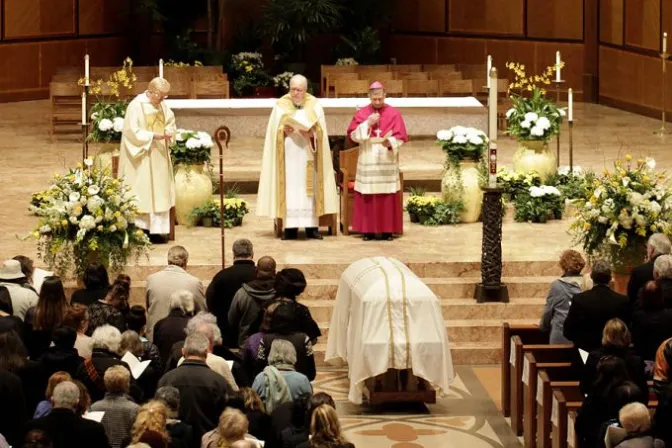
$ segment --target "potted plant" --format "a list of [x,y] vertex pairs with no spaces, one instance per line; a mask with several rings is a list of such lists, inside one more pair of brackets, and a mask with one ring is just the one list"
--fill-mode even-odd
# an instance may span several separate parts
[[[125,58],[122,68],[111,74],[107,81],[100,80],[90,81],[89,93],[96,96],[90,110],[91,127],[87,137],[88,141],[97,144],[98,148],[94,160],[96,166],[108,170],[111,174],[113,157],[118,157],[126,110],[129,102],[125,99],[120,99],[120,92],[122,88],[131,91],[137,78],[133,71],[133,61],[129,58]],[[83,86],[86,80],[82,78],[78,80],[78,85]]]
[[442,181],[442,196],[444,201],[448,203],[463,203],[461,221],[466,223],[475,222],[479,219],[482,205],[482,191],[480,187],[480,175],[479,165],[488,147],[488,139],[484,132],[474,128],[457,126],[447,130],[442,130],[437,133],[437,142],[446,154],[445,171]]
[[197,225],[200,224],[204,227],[220,226],[220,211],[219,204],[213,200],[209,200],[202,205],[194,208],[191,212],[191,218],[193,223]]
[[224,203],[224,212],[225,224],[227,228],[237,226],[242,226],[243,218],[249,211],[249,207],[246,201],[237,197],[226,197]]
[[291,72],[286,71],[273,77],[273,83],[276,89],[276,91],[284,93],[289,91],[289,84],[291,79],[295,74]]
[[261,54],[256,52],[241,52],[232,56],[232,65],[234,73],[233,89],[237,96],[242,97],[275,97],[275,91],[271,85],[271,79],[265,70]]
[[69,170],[66,175],[54,175],[54,181],[50,188],[32,196],[39,198],[38,205],[31,205],[29,209],[40,218],[31,235],[38,240],[38,254],[44,263],[58,275],[64,278],[81,278],[88,263],[94,260],[119,272],[133,259],[137,262],[140,256],[147,255],[151,243],[143,231],[135,226],[137,210],[134,196],[121,180],[112,178],[107,171],[96,166],[92,159],[86,159],[84,164]]
[[[518,148],[513,158],[515,171],[525,173],[531,170],[538,172],[544,182],[556,171],[557,165],[555,153],[548,150],[548,143],[551,138],[559,133],[561,123],[566,112],[545,97],[546,90],[539,86],[551,84],[549,78],[557,66],[548,66],[542,75],[527,76],[524,65],[513,63],[507,63],[506,67],[515,73],[514,82],[509,85],[509,94],[513,107],[507,111],[508,133],[518,140]],[[519,89],[519,93],[513,93],[514,89]]]
[[646,253],[645,249],[648,238],[654,233],[660,232],[670,236],[672,232],[672,194],[666,182],[665,174],[655,171],[655,160],[641,158],[633,165],[631,155],[626,155],[625,160],[616,160],[613,171],[607,169],[591,183],[587,185],[585,195],[577,200],[578,213],[570,228],[576,243],[581,244],[584,251],[590,258],[602,257],[610,260],[613,266],[616,289],[623,294],[633,267],[643,263]]
[[[417,205],[415,200],[409,200],[407,203],[406,209],[409,214],[410,221],[413,223],[418,223],[419,221]],[[427,191],[421,187],[411,187],[407,190],[410,194],[411,198],[425,196]]]
[[522,173],[508,170],[504,167],[500,167],[497,172],[497,184],[501,186],[504,190],[503,195],[505,201],[510,202],[514,202],[517,196],[521,194],[526,194],[532,186],[541,186],[541,178],[536,171],[530,171],[526,173]]
[[526,193],[517,195],[514,202],[515,210],[515,221],[520,222],[546,223],[550,219],[561,219],[564,208],[561,193],[556,187],[548,185],[542,185],[540,186],[531,186]]
[[380,63],[381,57],[381,48],[382,48],[380,36],[378,30],[370,26],[367,26],[361,29],[351,31],[347,35],[343,34],[340,35],[341,42],[336,49],[336,53],[344,58],[360,61],[363,64],[376,64]]
[[436,205],[440,199],[435,196],[424,196],[426,195],[419,196],[413,195],[408,199],[406,207],[407,211],[417,216],[419,224],[426,222],[429,217],[433,215]]
[[183,225],[195,225],[191,213],[193,209],[207,201],[212,193],[212,181],[205,169],[205,164],[210,161],[213,141],[211,137],[207,132],[178,129],[175,136],[175,141],[170,148],[172,161],[175,172],[176,201],[175,205],[177,222]]
[[347,58],[338,58],[335,64],[337,66],[355,66],[360,64],[355,59],[351,57],[347,57]]

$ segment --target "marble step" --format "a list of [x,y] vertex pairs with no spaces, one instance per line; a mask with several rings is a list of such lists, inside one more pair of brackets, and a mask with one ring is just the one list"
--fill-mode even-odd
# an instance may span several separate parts
[[[451,343],[471,342],[476,343],[494,343],[501,344],[502,330],[502,320],[498,319],[446,319],[444,323],[447,331],[448,339]],[[318,339],[318,343],[327,342],[329,335],[329,323],[321,322],[317,321],[323,335]],[[505,319],[512,324],[538,324],[540,315],[536,317],[527,319]]]
[[[473,299],[475,286],[481,279],[473,277],[459,277],[457,278],[426,278],[422,279],[438,297],[446,299]],[[544,276],[536,277],[503,277],[502,281],[508,286],[509,297],[541,298],[546,297],[551,282],[558,277]],[[339,280],[333,279],[309,279],[307,288],[300,298],[307,300],[318,300],[333,301],[336,297]],[[143,304],[145,300],[145,281],[132,282],[130,302],[134,304]],[[70,283],[66,285],[66,294],[71,294],[76,288],[76,284]],[[204,285],[206,288],[209,282],[204,281]]]
[[[456,261],[458,262],[430,262],[422,263],[412,262],[406,264],[415,274],[422,278],[459,277],[480,278],[480,262]],[[560,274],[557,261],[511,261],[503,263],[503,276],[511,277],[524,276],[555,276]],[[338,279],[349,264],[333,263],[315,264],[306,264],[278,265],[278,269],[289,267],[300,269],[308,279]],[[125,273],[131,276],[133,280],[143,281],[151,274],[161,270],[165,267],[163,265],[126,266]],[[189,265],[188,270],[191,274],[205,281],[210,281],[221,268],[220,265],[198,264],[200,265]]]
[[[545,298],[512,298],[509,303],[487,303],[479,304],[473,299],[440,299],[443,319],[498,319],[502,320],[515,319],[532,319],[540,317],[545,303]],[[333,314],[333,303],[325,300],[300,300],[304,305],[308,306],[314,319],[319,322],[330,322]]]
[[[450,341],[450,348],[453,365],[476,365],[499,364],[501,361],[501,342],[478,343],[468,342],[454,342]],[[317,368],[329,366],[324,362],[326,350],[326,344],[318,343],[314,348],[314,355]]]

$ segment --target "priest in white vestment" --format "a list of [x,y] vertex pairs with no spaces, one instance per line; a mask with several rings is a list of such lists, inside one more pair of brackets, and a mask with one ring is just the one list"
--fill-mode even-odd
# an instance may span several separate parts
[[119,158],[119,175],[137,197],[138,214],[136,225],[140,228],[148,231],[150,235],[162,236],[166,242],[165,235],[170,233],[170,210],[175,204],[175,184],[169,148],[176,129],[174,114],[163,101],[170,89],[170,84],[164,78],[154,78],[149,84],[147,91],[137,96],[130,102],[125,115]]
[[284,228],[283,239],[296,239],[300,228],[306,228],[306,238],[323,239],[318,229],[320,216],[336,213],[339,207],[324,112],[317,99],[306,92],[307,88],[307,78],[296,74],[290,81],[290,93],[279,99],[273,109],[267,129],[264,147],[257,202],[257,215],[282,219]]
[[361,404],[366,380],[384,373],[390,369],[411,369],[414,375],[427,381],[441,392],[447,390],[454,376],[451,354],[439,299],[410,269],[398,260],[387,257],[374,257],[360,260],[350,265],[341,276],[329,331],[325,361],[334,365],[344,361],[348,363],[350,386],[348,398],[352,403]]

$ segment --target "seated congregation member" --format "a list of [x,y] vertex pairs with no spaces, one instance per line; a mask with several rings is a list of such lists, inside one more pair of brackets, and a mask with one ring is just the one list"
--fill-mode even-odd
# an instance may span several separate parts
[[121,282],[115,281],[104,298],[90,305],[88,309],[89,321],[86,334],[91,336],[98,327],[105,325],[110,325],[118,329],[120,333],[126,330],[126,323],[123,311],[128,309],[128,294],[126,286]]
[[210,369],[206,363],[206,358],[209,352],[210,342],[206,336],[201,333],[195,332],[187,337],[183,349],[184,361],[180,366],[164,375],[159,382],[159,387],[172,386],[180,391],[180,415],[184,421],[193,427],[195,440],[201,439],[202,435],[216,426],[217,419],[225,407],[228,394],[234,391],[222,376]]
[[168,316],[158,321],[154,328],[153,342],[157,347],[163,363],[167,363],[169,358],[171,349],[175,343],[183,341],[187,337],[185,332],[188,322],[194,314],[194,306],[193,293],[182,290],[176,291],[171,295],[169,307],[170,309]]
[[238,239],[233,244],[233,265],[223,269],[214,276],[206,291],[207,309],[217,317],[217,321],[223,336],[225,346],[233,348],[238,346],[238,335],[228,325],[228,314],[235,294],[244,284],[255,279],[256,275],[253,247],[252,243],[247,239]]
[[603,424],[612,419],[617,418],[619,410],[626,404],[634,402],[648,403],[648,397],[634,383],[630,381],[625,363],[622,359],[611,356],[605,356],[598,362],[596,379],[589,391],[578,413],[575,423],[575,432],[580,442],[579,447],[592,448],[598,446]]
[[157,346],[151,342],[145,337],[146,333],[146,326],[147,320],[144,307],[137,305],[131,307],[126,318],[127,329],[136,333],[140,340],[144,352],[139,357],[143,359],[151,360],[151,366],[158,372],[163,372],[163,362]]
[[29,355],[32,359],[36,359],[44,353],[49,346],[52,340],[52,333],[57,326],[61,324],[68,309],[68,303],[62,282],[59,277],[52,276],[45,279],[42,286],[37,305],[28,310],[25,317],[24,338]]
[[243,348],[249,336],[257,332],[263,317],[263,311],[275,298],[276,292],[274,288],[276,269],[276,261],[271,257],[265,256],[258,259],[255,279],[245,284],[236,292],[229,310],[228,317],[229,328],[238,335],[237,346]]
[[[110,325],[103,325],[95,330],[92,336],[92,355],[91,359],[84,362],[79,368],[76,376],[86,387],[90,394],[93,401],[98,401],[103,399],[106,391],[104,381],[104,375],[107,369],[114,366],[122,366],[130,371],[130,369],[126,363],[122,361],[119,353],[121,341],[121,334],[118,329]],[[133,380],[131,383],[131,394],[137,403],[142,399],[142,393]]]
[[635,352],[646,362],[653,364],[658,347],[666,340],[672,337],[672,309],[666,309],[664,306],[662,291],[659,285],[654,281],[648,281],[640,291],[639,301],[640,305],[637,310],[633,312],[632,319],[632,336]]
[[40,363],[36,361],[28,359],[28,355],[25,346],[17,334],[13,330],[8,332],[0,333],[0,371],[5,371],[17,375],[21,381],[21,386],[27,411],[30,415],[42,399],[48,380]]
[[568,344],[572,342],[563,336],[564,322],[567,316],[572,298],[576,294],[582,292],[584,280],[581,273],[585,266],[585,262],[581,254],[574,250],[566,250],[561,255],[559,264],[562,271],[562,277],[552,282],[547,296],[546,303],[541,319],[540,326],[540,330],[550,334],[550,344]]
[[310,439],[307,441],[297,446],[297,448],[354,448],[354,445],[348,441],[342,433],[340,424],[335,409],[329,405],[325,404],[316,408],[312,413],[310,427]]
[[617,293],[610,289],[609,284],[611,280],[611,266],[606,260],[598,260],[593,263],[591,275],[594,285],[592,289],[575,295],[572,299],[568,314],[565,320],[563,333],[565,338],[573,342],[576,347],[589,352],[598,349],[601,345],[602,331],[608,320],[618,318],[627,323],[630,323],[630,305],[627,297]]
[[645,366],[643,361],[630,346],[631,344],[631,335],[625,323],[619,319],[613,319],[608,321],[603,330],[602,343],[601,348],[591,352],[587,358],[580,384],[581,391],[585,394],[589,394],[597,376],[597,367],[601,359],[609,356],[621,359],[625,364],[629,380],[636,384],[642,393],[648,397],[648,387],[645,372]]
[[247,340],[245,346],[242,350],[242,364],[247,376],[253,379],[258,372],[259,361],[258,356],[259,348],[262,338],[270,331],[272,315],[275,310],[281,303],[280,301],[274,301],[265,308],[258,332],[251,335]]
[[104,265],[97,263],[90,263],[85,269],[83,277],[84,289],[79,289],[73,292],[71,299],[71,304],[81,304],[88,306],[99,301],[104,300],[110,287],[110,283],[108,273]]
[[647,262],[633,269],[628,283],[627,292],[631,306],[634,307],[639,297],[639,292],[647,282],[654,280],[654,264],[657,258],[663,255],[670,255],[671,245],[669,238],[665,235],[661,233],[654,233],[649,238],[646,245],[647,253]]
[[654,278],[655,280],[661,288],[664,302],[666,308],[672,308],[672,255],[659,255],[654,262]]
[[144,442],[154,447],[168,448],[173,446],[170,443],[170,437],[166,428],[168,413],[166,406],[160,400],[151,400],[139,408],[135,421],[132,427],[132,443]]
[[80,394],[80,398],[75,409],[75,413],[80,416],[82,416],[90,411],[90,407],[92,403],[91,397],[88,390],[84,384],[80,380],[74,379],[71,381],[78,387]]
[[104,382],[106,390],[105,396],[102,400],[94,402],[91,406],[91,411],[96,412],[105,412],[101,422],[105,428],[108,439],[112,448],[120,448],[124,447],[123,442],[131,437],[131,429],[136,419],[139,407],[136,403],[131,400],[128,394],[130,393],[130,372],[125,368],[121,366],[114,366],[106,370],[104,376]]
[[52,344],[41,356],[38,360],[42,365],[45,375],[50,376],[54,373],[60,371],[64,371],[74,377],[83,361],[74,347],[76,339],[76,332],[71,328],[60,324],[52,333]]
[[103,448],[110,447],[104,428],[100,423],[82,418],[75,411],[80,398],[80,391],[74,383],[69,381],[64,381],[55,387],[52,399],[53,405],[52,411],[45,417],[27,422],[25,429],[26,433],[33,429],[40,429],[46,432],[52,440],[54,448],[83,448],[98,447]]
[[[136,380],[137,385],[143,391],[143,396],[148,397],[153,396],[156,390],[157,383],[162,374],[162,370],[156,368],[154,361],[147,356],[148,353],[139,336],[135,331],[128,330],[121,334],[121,341],[119,353],[123,358],[128,352],[140,361],[150,361],[150,363]],[[161,367],[160,360],[158,367]]]
[[20,442],[23,434],[22,429],[25,422],[29,419],[33,409],[28,409],[23,391],[22,380],[18,375],[0,368],[0,432],[12,446],[20,446]]
[[307,285],[305,277],[301,270],[293,268],[286,268],[277,273],[275,284],[276,296],[278,300],[291,304],[295,310],[296,325],[297,331],[307,334],[314,345],[317,341],[318,337],[322,335],[318,325],[313,319],[307,306],[298,303],[297,299],[304,291]]
[[91,337],[86,335],[88,326],[88,307],[81,304],[75,304],[70,306],[63,321],[63,325],[72,328],[76,331],[76,338],[74,348],[83,359],[91,359],[92,343]]
[[0,268],[0,286],[4,286],[9,292],[12,304],[13,314],[23,321],[29,308],[36,306],[38,299],[38,295],[32,287],[25,285],[27,280],[21,269],[21,265],[19,261],[15,260],[6,260]]
[[276,425],[275,428],[282,428],[279,435],[281,448],[292,448],[309,440],[311,418],[315,409],[324,404],[328,405],[335,409],[335,403],[332,397],[328,394],[324,392],[319,392],[311,396],[305,394],[294,400],[291,421],[285,425]]
[[209,448],[232,447],[235,442],[249,440],[254,443],[255,448],[261,447],[252,436],[248,434],[248,429],[249,423],[245,415],[239,409],[227,408],[221,414],[217,427],[203,435],[201,442],[201,448]]
[[53,272],[46,271],[39,268],[35,268],[33,260],[26,256],[22,255],[13,256],[13,260],[19,261],[23,273],[26,279],[24,286],[29,286],[33,288],[38,295],[39,295],[43,280],[48,276],[54,275]]
[[609,437],[610,445],[616,448],[635,448],[639,447],[656,448],[664,448],[666,444],[660,439],[654,437],[651,432],[651,415],[647,407],[641,403],[636,403],[627,404],[620,409],[617,423],[624,431],[615,437]]
[[175,291],[182,290],[190,291],[193,295],[196,311],[203,311],[207,310],[202,282],[196,277],[187,272],[187,267],[189,255],[186,249],[181,246],[174,246],[169,249],[167,256],[167,267],[149,276],[146,281],[146,304],[148,312],[147,337],[153,341],[153,331],[155,324],[169,314],[170,298]]
[[239,390],[245,405],[242,410],[247,418],[249,423],[248,430],[249,434],[260,440],[264,441],[267,446],[275,446],[276,436],[270,415],[266,413],[263,403],[259,395],[251,388],[246,387]]
[[264,404],[266,412],[270,414],[278,407],[283,404],[292,401],[301,394],[306,393],[312,394],[312,387],[307,377],[303,374],[296,371],[295,366],[297,358],[295,349],[291,342],[281,339],[276,339],[272,343],[268,358],[268,365],[255,379],[252,388],[260,397]]
[[26,434],[23,443],[22,448],[53,448],[53,443],[51,439],[48,434],[44,431],[37,429],[33,429]]
[[37,419],[48,415],[52,408],[52,404],[51,400],[53,395],[53,391],[56,386],[62,382],[67,381],[72,381],[71,375],[66,372],[60,371],[52,374],[49,378],[44,400],[39,402],[33,414],[33,419]]
[[13,310],[12,303],[9,291],[6,286],[0,286],[0,332],[11,331],[15,331],[23,341],[23,321],[18,317],[13,315]]
[[193,446],[194,441],[193,430],[192,426],[184,422],[179,419],[180,399],[180,393],[177,388],[170,386],[165,386],[157,389],[154,399],[163,402],[167,409],[168,417],[166,424],[166,429],[170,437],[171,445],[174,448],[188,448]]
[[286,303],[282,303],[273,310],[269,332],[262,337],[257,354],[258,362],[256,372],[261,372],[268,364],[269,355],[273,342],[277,340],[284,340],[288,341],[293,345],[295,352],[295,371],[304,374],[311,382],[315,377],[316,373],[315,362],[313,355],[313,347],[311,342],[309,336],[297,329],[296,308],[290,304]]

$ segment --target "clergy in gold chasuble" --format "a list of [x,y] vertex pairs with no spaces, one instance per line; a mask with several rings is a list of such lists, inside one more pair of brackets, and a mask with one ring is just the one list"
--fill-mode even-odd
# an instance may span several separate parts
[[[284,228],[318,227],[319,216],[336,213],[339,206],[324,112],[317,99],[308,93],[301,105],[295,105],[288,93],[278,100],[272,111],[267,128],[263,154],[257,201],[257,215],[283,219]],[[289,135],[284,135],[284,126],[288,125],[298,129],[302,124],[313,127],[315,133],[312,139],[306,138],[297,131]]]
[[119,175],[136,196],[139,214],[136,224],[141,228],[149,230],[152,234],[167,234],[169,230],[169,211],[175,204],[175,182],[169,147],[172,139],[158,140],[154,138],[155,133],[174,136],[176,129],[174,114],[162,100],[156,107],[151,101],[146,92],[135,97],[127,108],[121,142],[119,162]]

